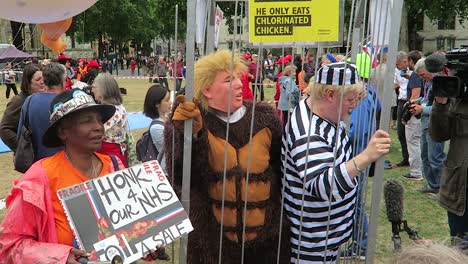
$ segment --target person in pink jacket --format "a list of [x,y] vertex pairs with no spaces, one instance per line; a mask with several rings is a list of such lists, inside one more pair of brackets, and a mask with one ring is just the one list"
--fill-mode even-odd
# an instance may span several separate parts
[[[100,149],[104,132],[103,123],[113,116],[116,108],[112,105],[97,105],[91,96],[78,89],[72,89],[57,95],[52,101],[50,107],[50,125],[43,138],[43,144],[48,147],[53,147],[64,145],[64,149],[54,155],[35,162],[29,170],[19,179],[14,182],[11,192],[6,200],[8,212],[0,226],[0,263],[14,264],[21,263],[41,263],[78,264],[78,257],[89,257],[89,254],[77,248],[75,238],[57,194],[58,190],[81,183],[94,178],[106,175],[114,171],[125,168],[119,159],[114,156],[95,153]],[[158,250],[148,256],[156,256],[163,251]]]
[[57,197],[56,190],[110,173],[121,166],[112,165],[118,163],[116,158],[114,163],[109,156],[95,153],[100,147],[104,131],[103,122],[108,120],[115,111],[115,107],[111,105],[97,105],[92,97],[77,89],[73,89],[60,94],[51,101],[51,108],[50,125],[43,138],[43,145],[48,146],[54,146],[65,145],[65,149],[50,157],[39,160],[18,180],[14,182],[11,192],[6,200],[8,211],[0,227],[0,263],[64,263],[71,264],[78,263],[77,258],[89,256],[84,251],[74,248],[73,243],[74,237],[63,210]]
[[[242,98],[245,100],[253,100],[253,94],[251,89],[250,88],[250,83],[253,79],[253,77],[250,73],[248,69],[242,73],[241,74],[240,78],[243,86],[242,89]],[[245,53],[241,55],[241,60],[244,65],[249,66],[251,61],[251,54],[250,54]]]

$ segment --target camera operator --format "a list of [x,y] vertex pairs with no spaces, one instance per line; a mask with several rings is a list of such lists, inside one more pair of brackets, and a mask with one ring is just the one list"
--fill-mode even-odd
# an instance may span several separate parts
[[442,73],[433,73],[428,70],[432,68],[432,57],[430,58],[423,58],[418,61],[415,66],[415,71],[423,80],[423,87],[422,96],[418,99],[412,101],[413,105],[411,112],[414,115],[421,115],[421,127],[422,131],[421,136],[421,155],[423,170],[423,174],[427,182],[427,186],[419,190],[422,192],[436,194],[439,192],[441,172],[443,163],[447,157],[444,152],[444,142],[438,142],[434,141],[429,132],[429,116],[431,112],[433,99],[432,92],[432,83],[434,76]]
[[[434,102],[430,118],[430,133],[434,140],[440,142],[450,140],[450,146],[440,182],[440,203],[448,212],[448,222],[450,230],[450,235],[453,237],[457,236],[465,239],[468,232],[467,185],[468,151],[466,151],[468,144],[468,98],[465,96],[457,96],[445,95],[448,97],[442,97],[436,96]],[[444,83],[441,89],[448,91],[450,87]],[[443,55],[441,59],[444,65],[446,60]]]

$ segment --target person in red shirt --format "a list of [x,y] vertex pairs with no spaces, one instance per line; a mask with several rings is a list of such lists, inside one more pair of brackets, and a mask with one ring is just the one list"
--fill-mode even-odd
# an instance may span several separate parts
[[[242,73],[240,78],[243,86],[242,89],[242,96],[244,100],[253,100],[253,94],[251,89],[250,88],[250,83],[253,79],[253,76],[251,75],[249,70],[246,70],[246,71]],[[250,65],[251,58],[251,54],[244,53],[241,57],[241,61],[246,65]]]
[[183,71],[184,65],[183,61],[182,56],[179,55],[177,58],[176,65],[176,75],[175,73],[176,81],[176,92],[178,92],[181,88],[181,86],[183,78]]
[[57,58],[57,62],[64,65],[65,66],[67,75],[65,87],[64,89],[67,90],[71,89],[73,79],[76,79],[75,71],[73,69],[71,65],[71,60],[73,59],[64,54],[62,54]]
[[135,72],[136,64],[136,62],[133,58],[130,63],[131,75],[133,76]]

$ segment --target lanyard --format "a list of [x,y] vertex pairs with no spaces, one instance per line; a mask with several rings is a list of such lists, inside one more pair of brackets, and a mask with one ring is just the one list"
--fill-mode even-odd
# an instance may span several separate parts
[[423,98],[426,99],[427,99],[428,93],[428,91],[432,84],[430,81],[425,80],[424,83],[424,87]]

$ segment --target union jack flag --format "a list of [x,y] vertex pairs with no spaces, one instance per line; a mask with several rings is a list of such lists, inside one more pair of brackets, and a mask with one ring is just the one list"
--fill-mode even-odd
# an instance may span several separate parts
[[371,57],[372,64],[371,64],[373,69],[374,68],[380,64],[379,60],[379,56],[381,52],[385,53],[388,51],[388,47],[384,47],[379,45],[372,45],[372,43],[370,40],[367,44],[362,47],[363,52],[367,54]]

